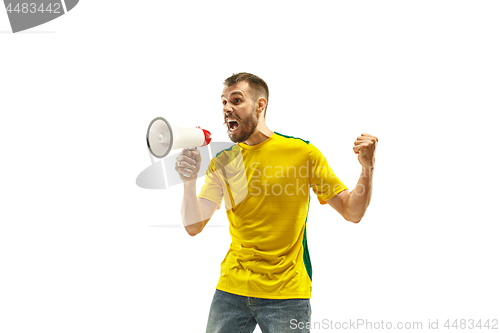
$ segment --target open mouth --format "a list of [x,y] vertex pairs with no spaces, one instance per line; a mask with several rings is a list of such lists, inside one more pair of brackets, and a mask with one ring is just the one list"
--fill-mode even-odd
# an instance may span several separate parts
[[239,127],[240,126],[238,122],[236,120],[232,120],[228,119],[227,121],[229,132],[232,133],[236,131]]

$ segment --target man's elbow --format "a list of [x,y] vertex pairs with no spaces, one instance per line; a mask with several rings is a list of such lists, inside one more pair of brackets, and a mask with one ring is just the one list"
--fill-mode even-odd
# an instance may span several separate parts
[[185,227],[185,229],[189,236],[194,236],[200,233],[200,231],[194,230],[191,228]]
[[350,215],[346,214],[345,216],[344,214],[344,219],[349,222],[355,223],[356,224],[360,222],[362,220],[363,216],[364,215],[358,216]]
[[201,232],[208,221],[207,219],[206,221],[198,222],[193,224],[187,225],[184,226],[187,233],[191,236],[195,236]]

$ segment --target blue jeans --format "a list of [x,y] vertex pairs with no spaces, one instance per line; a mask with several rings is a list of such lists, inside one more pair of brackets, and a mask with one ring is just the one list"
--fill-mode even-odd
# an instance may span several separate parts
[[216,289],[211,306],[206,331],[208,333],[248,333],[253,332],[257,323],[263,333],[280,333],[291,332],[300,333],[311,332],[304,327],[310,322],[311,310],[310,299],[268,299],[242,296],[221,291]]

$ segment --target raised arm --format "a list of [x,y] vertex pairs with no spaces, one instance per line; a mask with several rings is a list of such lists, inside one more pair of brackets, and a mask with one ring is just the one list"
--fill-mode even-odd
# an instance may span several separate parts
[[184,149],[178,157],[175,169],[179,174],[184,183],[184,193],[181,208],[181,213],[182,219],[185,229],[190,236],[194,236],[202,231],[214,213],[218,205],[212,201],[201,198],[197,198],[196,187],[196,183],[197,175],[200,169],[201,161],[201,157],[198,150],[190,150]]
[[358,155],[358,160],[362,166],[362,171],[356,186],[352,191],[346,190],[341,192],[326,202],[343,216],[347,220],[354,223],[360,222],[368,207],[371,199],[372,189],[372,184],[375,161],[375,151],[378,140],[378,138],[365,133],[362,133],[354,143],[353,151]]

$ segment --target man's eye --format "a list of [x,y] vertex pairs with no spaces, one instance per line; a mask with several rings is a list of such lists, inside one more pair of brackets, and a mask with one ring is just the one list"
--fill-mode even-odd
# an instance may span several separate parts
[[238,98],[234,100],[236,104],[237,103],[241,102],[242,101]]

